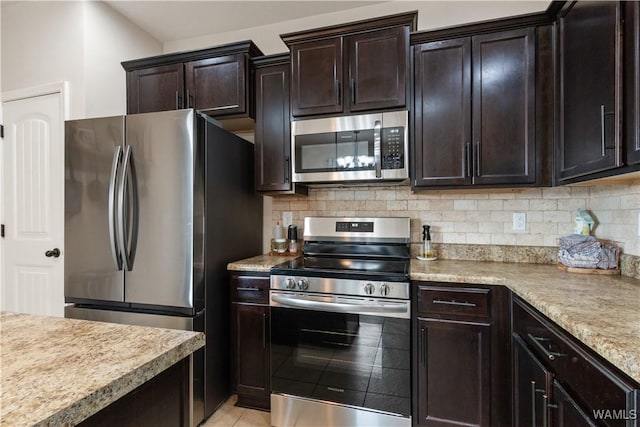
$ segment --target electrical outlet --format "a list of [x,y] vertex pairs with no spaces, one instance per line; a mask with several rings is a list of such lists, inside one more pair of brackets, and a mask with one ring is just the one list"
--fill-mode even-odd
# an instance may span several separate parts
[[286,228],[293,223],[292,216],[292,212],[288,211],[282,213],[282,226]]
[[526,214],[524,213],[514,213],[513,216],[513,231],[525,231],[526,229]]

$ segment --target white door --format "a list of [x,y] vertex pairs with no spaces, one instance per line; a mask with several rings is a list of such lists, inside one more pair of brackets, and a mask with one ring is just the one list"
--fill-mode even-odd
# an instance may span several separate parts
[[[64,219],[64,141],[63,112],[60,92],[5,102],[3,106],[5,132],[3,144],[3,199],[5,234],[3,245],[2,310],[27,313],[60,316],[64,315],[63,267]],[[61,253],[56,257],[56,249]]]

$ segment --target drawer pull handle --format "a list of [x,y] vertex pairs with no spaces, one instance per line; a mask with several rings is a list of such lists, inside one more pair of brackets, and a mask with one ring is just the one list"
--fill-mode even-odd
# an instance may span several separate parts
[[540,389],[536,387],[536,383],[535,381],[531,381],[531,400],[532,420],[531,418],[532,423],[532,427],[536,427],[537,412],[536,409],[536,393],[541,394],[539,393],[544,394],[545,390],[544,389]]
[[539,348],[549,360],[553,361],[557,357],[563,357],[568,355],[562,353],[552,352],[546,348],[540,343],[550,341],[548,338],[533,336],[532,334],[528,334],[528,337],[531,339],[535,346]]
[[433,304],[452,305],[457,306],[472,307],[476,307],[476,303],[462,302],[451,300],[452,301],[446,300],[435,299],[431,302],[433,302]]
[[236,289],[239,291],[248,291],[259,292],[263,290],[261,288],[247,287],[237,287]]

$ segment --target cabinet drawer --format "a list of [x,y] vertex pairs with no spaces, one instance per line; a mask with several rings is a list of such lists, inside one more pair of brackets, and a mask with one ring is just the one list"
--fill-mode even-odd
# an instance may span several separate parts
[[[623,373],[618,374],[616,368],[608,362],[602,359],[565,331],[544,317],[519,299],[514,298],[513,313],[513,329],[526,343],[531,350],[555,375],[556,379],[572,392],[587,408],[598,409],[620,410],[624,409],[628,411],[636,408],[634,385],[633,381],[626,379]],[[605,420],[605,425],[612,426],[625,425],[623,420]]]
[[234,302],[245,302],[261,304],[269,304],[269,294],[270,280],[268,276],[254,276],[231,274],[231,300]]
[[489,304],[490,290],[481,288],[437,287],[419,285],[417,292],[417,312],[420,314],[435,314],[460,316],[478,318],[489,318]]

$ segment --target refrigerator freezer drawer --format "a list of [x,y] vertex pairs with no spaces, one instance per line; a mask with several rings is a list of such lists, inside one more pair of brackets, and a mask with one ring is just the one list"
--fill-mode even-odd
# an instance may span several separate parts
[[65,308],[65,317],[69,318],[125,324],[183,330],[204,331],[204,317],[203,312],[194,317],[171,316],[152,314],[137,312],[119,311],[78,307],[69,304]]

